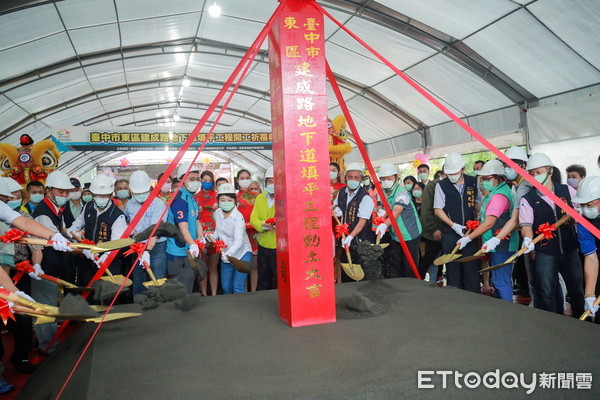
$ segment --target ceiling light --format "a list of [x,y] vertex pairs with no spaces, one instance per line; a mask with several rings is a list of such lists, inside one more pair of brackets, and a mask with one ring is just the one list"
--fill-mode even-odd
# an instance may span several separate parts
[[189,87],[191,83],[189,79],[185,78],[184,80],[183,78],[182,85],[185,87]]
[[221,15],[221,8],[215,1],[208,9],[209,14],[211,17],[215,17],[215,18]]
[[173,118],[173,122],[174,121],[176,122],[180,120],[180,116],[179,118],[178,114],[174,114]]

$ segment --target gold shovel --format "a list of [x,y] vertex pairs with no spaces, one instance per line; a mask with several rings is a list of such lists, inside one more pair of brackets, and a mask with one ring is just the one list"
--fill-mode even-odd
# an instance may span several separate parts
[[[585,310],[584,312],[579,319],[579,320],[583,321],[588,318],[589,314],[590,316],[590,312],[589,310]],[[594,302],[593,305],[594,306],[600,305],[600,296],[598,296]],[[595,318],[599,318],[597,315]]]
[[[457,259],[461,258],[463,256],[460,254],[456,254],[460,247],[460,244],[457,244],[454,248],[452,252],[450,254],[446,254],[439,257],[434,260],[434,265],[438,266],[452,262]],[[464,236],[468,236],[472,231],[473,230],[467,230],[467,231]]]
[[[344,245],[344,249],[347,257],[348,263],[341,263],[341,265],[344,270],[349,277],[354,280],[357,281],[364,279],[365,274],[360,264],[353,264],[351,259],[351,255],[348,247]],[[337,224],[341,226],[341,223],[338,218],[338,217],[334,215]],[[346,235],[342,233],[342,239],[346,239]]]
[[[83,243],[69,243],[68,246],[76,249],[89,250],[93,253],[100,253],[114,250],[123,248],[135,243],[134,239],[128,238],[119,239],[105,242],[102,242],[95,245]],[[23,238],[18,242],[20,243],[47,246],[52,246],[54,242],[43,239],[29,238]]]
[[460,263],[462,263],[476,260],[481,258],[485,256],[485,254],[483,251],[483,249],[481,249],[474,254],[470,256],[463,257],[456,260],[455,262]]
[[147,262],[143,262],[143,267],[150,277],[152,281],[143,282],[143,286],[147,288],[150,286],[162,286],[167,280],[167,278],[162,278],[157,280],[153,272],[150,267],[150,266]]
[[[231,256],[227,256],[227,257],[229,261],[238,272],[246,273],[250,273],[251,269],[252,269],[251,266],[250,266],[246,264],[250,264]],[[215,243],[216,241],[212,235],[210,234],[205,235],[207,236],[212,243]],[[221,250],[221,254],[223,254],[222,248]]]

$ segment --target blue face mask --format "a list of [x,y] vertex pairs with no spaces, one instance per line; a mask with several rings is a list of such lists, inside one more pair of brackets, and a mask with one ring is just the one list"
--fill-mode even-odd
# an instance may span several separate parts
[[352,180],[348,180],[347,183],[348,188],[352,190],[355,190],[359,187],[360,183],[359,181]]
[[211,190],[214,186],[215,185],[211,182],[202,182],[202,189],[207,190]]
[[44,199],[44,195],[42,194],[32,194],[30,197],[31,202],[36,204],[40,202]]
[[516,179],[518,175],[516,171],[512,168],[509,167],[505,167],[504,171],[504,175],[508,180],[512,180],[511,181]]
[[12,210],[16,209],[21,206],[22,201],[20,200],[22,199],[19,199],[15,200],[9,200],[7,203],[7,204]]

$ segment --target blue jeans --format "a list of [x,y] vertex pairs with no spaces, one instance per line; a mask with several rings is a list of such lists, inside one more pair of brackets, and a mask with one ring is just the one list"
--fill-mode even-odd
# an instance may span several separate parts
[[[166,249],[166,241],[165,241],[154,244],[155,245],[150,252],[150,265],[156,279],[161,279],[166,277],[167,270]],[[144,282],[151,281],[149,276],[141,265],[136,265],[132,273],[133,287],[133,293],[134,295],[142,293],[146,291],[146,289],[143,285]]]
[[536,288],[536,302],[535,307],[548,311],[558,313],[562,313],[563,299],[556,294],[560,292],[558,273],[560,272],[565,282],[567,290],[571,300],[571,305],[574,317],[579,318],[584,311],[583,288],[583,272],[577,249],[566,254],[555,256],[539,252],[536,252],[536,259],[534,271],[533,270]]
[[[245,284],[248,274],[240,272],[235,269],[232,264],[221,261],[221,283],[224,294],[239,293],[244,293],[246,285]],[[252,253],[247,251],[241,259],[241,261],[252,262]]]
[[[491,271],[492,280],[495,291],[495,296],[503,300],[510,301],[512,302],[513,296],[513,289],[512,274],[514,263],[510,263],[504,267]],[[492,266],[500,264],[507,260],[514,252],[490,252],[490,265]]]

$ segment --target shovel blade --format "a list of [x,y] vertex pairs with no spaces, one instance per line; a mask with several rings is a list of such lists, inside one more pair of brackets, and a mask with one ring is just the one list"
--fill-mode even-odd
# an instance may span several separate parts
[[110,251],[127,247],[135,243],[135,240],[131,238],[125,238],[99,243],[96,245],[90,247],[92,253],[98,253]]
[[453,254],[455,255],[450,254],[446,254],[441,256],[434,260],[434,265],[440,266],[441,265],[449,263],[453,261],[462,257],[462,255],[460,254]]
[[481,250],[474,254],[475,255],[463,257],[456,260],[456,262],[461,263],[472,261],[482,258],[486,255],[484,254]]
[[162,286],[167,280],[167,278],[156,279],[156,283],[153,281],[148,281],[143,283],[143,286],[147,288],[151,286]]
[[[103,323],[109,322],[114,322],[128,319],[136,317],[142,315],[141,313],[112,313],[105,316]],[[100,317],[83,319],[86,322],[100,323],[101,322],[103,317],[101,315]]]
[[56,319],[52,317],[43,316],[35,315],[30,315],[35,318],[34,326],[35,325],[39,325],[43,324],[52,323],[56,321]]
[[341,265],[344,270],[349,277],[354,280],[357,281],[363,280],[365,275],[364,272],[359,264],[357,264],[341,263]]
[[238,259],[234,257],[228,256],[228,259],[230,262],[238,272],[246,273],[250,273],[252,269],[252,264]]
[[113,275],[113,277],[105,276],[101,277],[101,279],[115,284],[120,285],[125,281],[124,287],[128,287],[132,285],[132,281],[131,280],[126,278],[122,275]]

